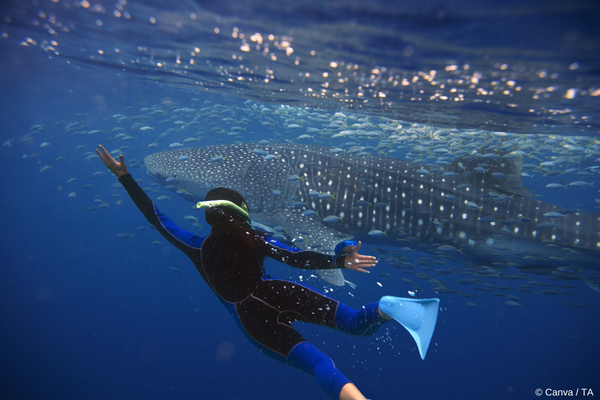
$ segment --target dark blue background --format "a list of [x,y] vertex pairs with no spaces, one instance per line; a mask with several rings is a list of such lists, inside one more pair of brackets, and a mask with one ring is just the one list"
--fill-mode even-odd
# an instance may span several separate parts
[[[0,98],[2,141],[23,136],[32,124],[43,124],[48,132],[37,134],[35,141],[0,148],[2,229],[0,235],[2,262],[0,273],[0,397],[7,399],[257,399],[310,399],[326,397],[312,378],[267,358],[250,345],[185,257],[170,246],[151,246],[150,241],[163,240],[154,230],[136,231],[136,227],[148,225],[124,192],[111,186],[116,180],[107,173],[92,181],[94,188],[80,189],[92,172],[105,170],[98,159],[86,160],[74,146],[87,143],[90,152],[100,137],[73,137],[53,125],[59,120],[74,121],[73,113],[85,112],[92,129],[108,129],[112,124],[100,121],[140,101],[156,105],[166,96],[179,100],[182,106],[197,94],[138,85],[112,75],[89,80],[71,79],[59,70],[40,75],[4,76]],[[484,308],[467,308],[467,299],[441,293],[439,320],[426,360],[422,361],[409,334],[392,322],[372,338],[353,338],[323,328],[296,324],[310,342],[332,357],[340,369],[371,399],[508,399],[535,398],[535,388],[571,389],[592,387],[598,395],[599,357],[597,312],[599,295],[580,282],[570,297],[551,297],[540,293],[518,295],[527,300],[524,308],[508,307],[502,299],[483,293],[473,301]],[[409,285],[400,280],[404,275],[384,262],[369,275],[346,274],[358,287],[337,289],[329,294],[356,308],[387,294],[405,296]],[[546,200],[563,204],[584,203],[591,209],[596,189],[590,188],[547,192]],[[194,213],[191,204],[175,196],[159,205],[162,211],[186,228],[198,230],[182,217]],[[309,274],[270,262],[266,266],[274,276],[297,278]],[[52,144],[42,151],[41,164],[52,164],[52,169],[40,174],[37,159],[22,159],[23,154],[37,153],[42,140]],[[86,212],[85,207],[94,205],[92,195],[100,195],[111,204],[107,209]],[[126,157],[144,158],[146,143],[141,142]],[[562,300],[591,306],[577,309],[556,303]],[[123,194],[123,206],[116,206],[111,193]],[[304,281],[322,291],[323,283],[315,278]],[[497,280],[493,284],[515,286],[525,282]],[[213,102],[233,103],[236,99],[212,96]],[[131,169],[136,178],[148,179],[143,169]],[[115,236],[121,232],[135,233],[135,237],[120,239]],[[543,277],[532,277],[538,281],[561,284]],[[422,297],[437,296],[430,290],[424,290]],[[448,283],[461,276],[442,276]],[[184,274],[175,273],[167,267],[182,269]],[[70,177],[79,177],[72,185],[66,183]],[[209,136],[201,145],[214,144]],[[380,276],[378,272],[390,274],[391,279]],[[54,162],[60,154],[68,159]],[[66,196],[76,190],[77,198]]]

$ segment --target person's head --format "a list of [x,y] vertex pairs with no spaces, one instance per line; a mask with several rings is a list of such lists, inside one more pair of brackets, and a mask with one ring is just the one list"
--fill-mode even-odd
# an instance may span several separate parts
[[[220,224],[235,221],[249,224],[250,220],[230,207],[224,206],[216,206],[218,207],[207,208],[205,212],[205,217],[208,224],[214,227]],[[221,187],[210,190],[205,197],[205,201],[216,200],[227,200],[235,204],[249,213],[250,210],[243,196],[234,190],[222,187]]]

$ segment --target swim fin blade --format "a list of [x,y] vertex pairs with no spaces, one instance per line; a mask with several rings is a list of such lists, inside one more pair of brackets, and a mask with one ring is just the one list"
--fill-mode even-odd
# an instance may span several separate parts
[[391,317],[406,328],[416,342],[421,358],[424,360],[436,325],[439,305],[439,299],[435,298],[429,299],[422,299],[404,298],[389,296],[383,296],[379,302],[379,309],[385,314]]

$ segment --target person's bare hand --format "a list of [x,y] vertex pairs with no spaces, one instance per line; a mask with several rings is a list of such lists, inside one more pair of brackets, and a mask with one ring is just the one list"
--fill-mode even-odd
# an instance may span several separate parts
[[345,257],[344,264],[345,268],[366,273],[370,273],[370,271],[363,269],[374,267],[378,263],[377,258],[373,256],[359,255],[358,252],[361,246],[361,242],[359,241],[357,246],[347,246],[342,250],[345,252],[351,252]]
[[128,169],[124,159],[124,155],[120,153],[120,162],[117,162],[113,156],[101,145],[99,144],[100,150],[96,149],[95,150],[106,167],[115,175],[119,178],[125,174],[128,173]]

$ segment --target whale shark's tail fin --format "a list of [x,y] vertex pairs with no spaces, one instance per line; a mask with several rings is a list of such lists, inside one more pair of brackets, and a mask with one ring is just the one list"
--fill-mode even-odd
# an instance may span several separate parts
[[419,299],[384,296],[379,300],[379,307],[382,312],[394,319],[406,328],[416,342],[421,358],[424,360],[436,325],[438,312],[439,299],[435,298],[431,299]]

